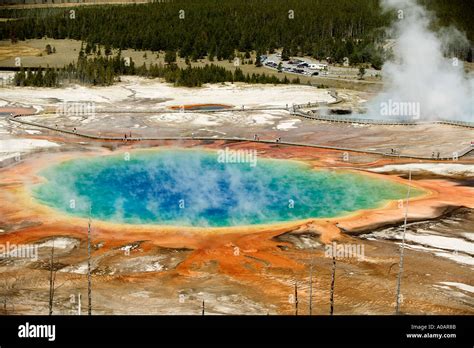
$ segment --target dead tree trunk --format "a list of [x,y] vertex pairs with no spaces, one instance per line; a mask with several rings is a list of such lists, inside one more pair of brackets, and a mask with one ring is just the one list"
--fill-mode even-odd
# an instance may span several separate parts
[[334,290],[335,284],[336,266],[336,259],[335,255],[333,255],[333,259],[332,274],[331,282],[330,299],[330,315],[333,315],[334,309]]
[[78,315],[81,315],[82,305],[81,293],[79,293],[78,296]]
[[55,291],[55,274],[56,274],[54,270],[54,242],[53,240],[53,245],[51,251],[50,269],[49,290],[49,315],[52,315],[53,313],[54,289]]
[[[397,278],[396,295],[396,310],[395,314],[400,314],[401,298],[401,281],[403,272],[404,260],[404,250],[406,231],[407,226],[408,208],[410,193],[411,186],[409,184],[408,186],[405,207],[404,220],[404,224],[402,236],[402,243],[400,247],[400,251],[399,270]],[[411,169],[409,172],[409,182],[411,182]]]
[[3,302],[3,315],[8,315],[9,311],[8,307],[12,308],[11,309],[10,311],[13,315],[15,310],[14,305],[13,299],[14,297],[15,289],[20,282],[21,277],[17,276],[14,276],[12,280],[9,281],[6,277],[3,280],[3,288],[1,294],[2,292]]
[[298,315],[298,296],[297,281],[295,281],[294,291],[295,305],[295,315]]
[[89,217],[88,230],[88,262],[87,260],[88,266],[87,276],[88,284],[88,315],[92,315],[92,301],[91,280],[91,221]]
[[310,270],[309,287],[309,314],[311,317],[312,313],[312,292],[313,284],[312,286],[313,280],[313,258],[311,258]]
[[205,313],[205,302],[203,299],[202,304],[202,314],[204,317]]

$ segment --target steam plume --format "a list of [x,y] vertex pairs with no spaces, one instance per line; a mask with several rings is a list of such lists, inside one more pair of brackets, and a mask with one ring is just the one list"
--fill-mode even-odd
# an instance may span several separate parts
[[462,60],[455,57],[444,57],[446,44],[455,42],[468,48],[469,43],[463,34],[453,28],[443,29],[436,33],[429,28],[433,18],[432,14],[414,0],[381,0],[382,7],[386,10],[396,11],[398,19],[389,30],[396,39],[393,58],[384,64],[382,71],[386,87],[384,92],[375,98],[369,107],[369,114],[374,115],[387,115],[382,111],[384,106],[405,103],[416,104],[419,111],[418,115],[406,115],[402,112],[392,114],[389,116],[413,116],[422,120],[443,119],[474,121],[473,102],[474,77],[465,74]]

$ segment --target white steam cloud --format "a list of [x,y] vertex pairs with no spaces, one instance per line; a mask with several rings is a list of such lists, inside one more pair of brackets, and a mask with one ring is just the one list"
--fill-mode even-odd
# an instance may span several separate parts
[[396,11],[398,19],[389,30],[396,40],[393,58],[384,64],[382,71],[386,87],[384,91],[373,100],[369,106],[369,114],[374,116],[388,118],[406,118],[426,120],[443,119],[469,121],[474,121],[474,108],[473,99],[474,79],[472,74],[467,75],[464,71],[463,61],[454,57],[445,57],[447,43],[468,47],[469,43],[465,36],[452,27],[443,29],[436,33],[429,28],[433,18],[432,14],[414,0],[381,0],[382,7],[388,11]]

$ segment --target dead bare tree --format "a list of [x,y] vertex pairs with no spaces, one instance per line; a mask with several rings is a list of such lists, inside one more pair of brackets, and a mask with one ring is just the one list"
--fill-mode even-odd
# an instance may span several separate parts
[[79,293],[78,296],[78,302],[77,315],[81,315],[82,305],[81,297],[81,293]]
[[87,244],[88,252],[88,257],[87,262],[88,268],[87,272],[88,288],[88,315],[92,315],[92,300],[91,279],[91,220],[89,215],[88,230],[88,240]]
[[313,257],[311,257],[310,271],[309,284],[309,314],[311,317],[312,313],[312,299],[313,281]]
[[[3,314],[21,314],[23,310],[19,308],[17,313],[14,300],[16,296],[21,296],[21,289],[32,289],[30,288],[38,289],[44,285],[44,270],[37,269],[39,270],[31,270],[26,274],[19,274],[17,270],[11,273],[1,272],[0,270],[0,275],[2,276],[4,285],[0,290],[0,296],[3,297],[3,304],[2,309],[8,311]],[[16,302],[22,303],[21,298]],[[58,289],[57,285],[54,289]],[[35,309],[39,307],[35,306]]]
[[3,300],[3,314],[6,315],[7,315],[7,305],[9,294],[11,288],[9,283],[5,277],[4,281],[4,285],[2,290]]
[[298,290],[297,281],[295,281],[294,290],[294,295],[295,311],[295,315],[298,315]]
[[56,272],[54,269],[54,239],[53,241],[53,245],[51,249],[50,269],[49,284],[49,315],[53,315],[53,304],[54,300],[55,284]]
[[[402,236],[402,243],[400,247],[399,271],[397,276],[396,297],[396,307],[395,314],[400,314],[401,298],[401,281],[403,272],[404,260],[404,251],[406,231],[407,225],[408,209],[410,193],[411,185],[408,185],[406,200],[405,207],[404,220],[404,224]],[[409,181],[411,184],[411,169],[409,172]]]
[[12,299],[17,291],[18,291],[18,287],[20,283],[24,284],[25,280],[24,278],[18,275],[14,275],[10,277],[6,274],[4,274],[3,283],[2,290],[1,288],[0,294],[3,299],[2,312],[1,312],[4,316],[9,314],[8,306],[12,307],[11,313],[14,314],[14,305]]
[[336,266],[336,258],[334,253],[332,258],[333,262],[332,269],[331,288],[330,293],[330,315],[333,315],[334,311],[334,290],[335,284]]

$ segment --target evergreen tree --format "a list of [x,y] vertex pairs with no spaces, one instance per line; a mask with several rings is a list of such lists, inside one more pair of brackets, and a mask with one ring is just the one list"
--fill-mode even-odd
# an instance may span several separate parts
[[110,45],[108,44],[106,44],[104,49],[104,53],[106,56],[110,56],[112,54],[112,50]]
[[165,63],[170,64],[175,63],[176,61],[176,51],[168,50],[170,51],[166,51],[164,61],[165,59]]
[[85,55],[90,55],[92,51],[92,46],[88,41],[86,44],[85,51]]

